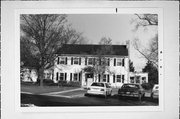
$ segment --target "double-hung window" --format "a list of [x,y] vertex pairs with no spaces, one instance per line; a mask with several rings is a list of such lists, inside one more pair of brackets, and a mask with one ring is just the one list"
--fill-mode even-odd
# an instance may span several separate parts
[[[65,80],[66,80],[67,74],[68,73],[60,73],[59,76],[59,80],[62,80],[60,81]],[[57,76],[58,76],[58,75],[57,74]]]
[[64,73],[60,73],[60,80],[64,80],[65,76]]
[[106,82],[107,76],[108,75],[103,75],[103,82]]
[[94,59],[95,58],[88,58],[88,65],[93,65]]
[[76,57],[72,60],[74,61],[73,64],[79,64],[79,58]]
[[134,77],[130,77],[130,82],[133,83],[134,83]]
[[66,58],[65,57],[61,57],[60,60],[60,62],[58,63],[62,64],[66,64]]
[[74,73],[74,81],[78,81],[78,73]]
[[142,83],[146,83],[146,77],[142,77]]
[[121,75],[116,75],[116,80],[117,82],[121,82]]
[[122,59],[121,58],[117,58],[116,61],[117,66],[121,66],[122,64]]
[[104,82],[110,82],[110,78],[109,74],[104,74],[102,80]]

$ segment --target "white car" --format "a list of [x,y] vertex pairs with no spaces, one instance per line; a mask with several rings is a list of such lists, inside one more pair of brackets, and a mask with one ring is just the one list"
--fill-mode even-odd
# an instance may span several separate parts
[[87,89],[87,93],[84,95],[104,95],[106,99],[107,96],[111,96],[112,92],[112,88],[111,87],[108,83],[102,82],[96,82],[92,83],[90,87]]
[[153,99],[160,97],[159,96],[159,85],[155,84],[152,90],[151,97]]

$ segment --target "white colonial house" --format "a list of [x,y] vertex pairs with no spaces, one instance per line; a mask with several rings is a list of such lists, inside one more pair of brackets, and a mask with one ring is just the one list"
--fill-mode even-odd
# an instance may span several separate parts
[[82,87],[84,87],[88,86],[93,82],[100,82],[100,78],[104,80],[101,80],[101,81],[110,83],[113,86],[118,87],[122,85],[124,83],[129,83],[129,50],[128,45],[111,45],[113,52],[112,54],[105,54],[104,56],[107,60],[108,64],[107,66],[109,70],[109,72],[106,71],[103,76],[103,78],[100,77],[103,75],[98,74],[94,74],[90,72],[87,72],[83,70],[84,68],[93,66],[94,62],[98,59],[99,56],[95,53],[101,48],[101,45],[90,45],[69,44],[62,46],[62,47],[57,53],[58,57],[55,61],[54,72],[53,76],[53,80],[56,84],[59,80],[64,80],[68,82],[71,81],[80,82]]
[[144,72],[130,72],[129,75],[130,79],[130,83],[138,83],[139,84],[148,83],[148,73]]

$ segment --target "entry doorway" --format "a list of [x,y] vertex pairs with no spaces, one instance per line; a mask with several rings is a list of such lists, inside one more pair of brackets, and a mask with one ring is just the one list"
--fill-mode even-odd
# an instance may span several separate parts
[[92,73],[86,73],[85,76],[85,80],[87,88],[88,87],[94,82],[94,74]]

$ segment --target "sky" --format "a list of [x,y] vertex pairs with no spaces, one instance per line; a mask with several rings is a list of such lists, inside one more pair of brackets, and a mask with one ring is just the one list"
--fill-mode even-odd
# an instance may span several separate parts
[[129,40],[130,42],[130,58],[133,62],[136,71],[142,71],[142,69],[145,65],[147,61],[146,60],[141,54],[134,49],[133,42],[134,38],[139,38],[140,42],[140,46],[144,47],[148,47],[150,41],[154,36],[156,33],[156,28],[149,28],[145,29],[140,27],[137,31],[134,31],[135,26],[133,22],[132,24],[132,20],[137,18],[138,17],[133,14],[69,14],[67,17],[68,22],[71,23],[72,27],[78,31],[78,32],[82,32],[83,38],[84,36],[87,41],[88,39],[88,44],[98,44],[98,43],[102,37],[112,38],[112,44],[117,45],[122,45],[126,44],[126,41]]

